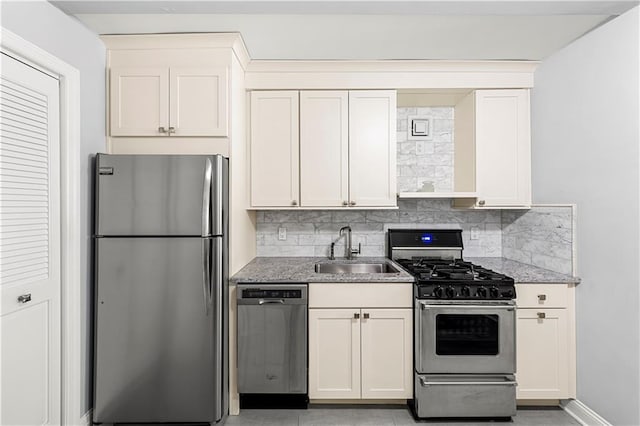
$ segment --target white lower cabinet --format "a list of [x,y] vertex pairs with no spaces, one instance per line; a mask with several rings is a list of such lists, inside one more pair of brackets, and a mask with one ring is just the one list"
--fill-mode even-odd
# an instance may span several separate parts
[[309,283],[309,398],[313,400],[351,399],[386,400],[398,400],[413,398],[413,307],[413,283]]
[[411,398],[413,381],[412,366],[412,319],[413,311],[409,309],[363,309],[361,316],[361,398],[366,399],[396,399]]
[[573,289],[561,284],[518,284],[517,289],[517,383],[517,399],[553,400],[571,398],[575,398],[575,337],[573,301]]
[[355,317],[360,314],[360,309],[309,309],[309,397],[313,399],[330,398],[342,398],[355,399],[360,398],[361,393],[360,382],[360,321]]
[[309,399],[405,399],[412,398],[412,309],[395,309],[346,308],[342,309],[309,309]]

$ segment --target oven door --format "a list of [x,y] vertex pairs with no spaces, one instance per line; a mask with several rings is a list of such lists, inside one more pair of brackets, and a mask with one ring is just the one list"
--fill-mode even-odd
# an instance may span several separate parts
[[467,303],[463,301],[447,302],[416,300],[415,311],[416,318],[415,360],[417,373],[426,374],[504,374],[515,373],[516,362],[515,345],[515,306],[513,302],[494,301],[488,302],[479,302],[475,301]]

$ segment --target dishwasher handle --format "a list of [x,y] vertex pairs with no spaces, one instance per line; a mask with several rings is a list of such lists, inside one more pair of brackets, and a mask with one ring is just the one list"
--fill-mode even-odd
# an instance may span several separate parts
[[285,300],[283,299],[259,299],[258,301],[258,305],[271,304],[285,304]]

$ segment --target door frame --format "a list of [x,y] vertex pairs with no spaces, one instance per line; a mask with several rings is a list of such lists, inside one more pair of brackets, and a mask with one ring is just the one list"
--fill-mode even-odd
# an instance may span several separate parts
[[79,70],[32,43],[0,26],[0,47],[2,51],[59,79],[60,101],[60,144],[61,248],[61,348],[61,423],[70,425],[89,424],[90,418],[90,410],[86,414],[81,411],[83,373],[81,363],[81,346],[82,342],[81,329],[83,302],[81,296],[81,259],[80,174],[80,74]]

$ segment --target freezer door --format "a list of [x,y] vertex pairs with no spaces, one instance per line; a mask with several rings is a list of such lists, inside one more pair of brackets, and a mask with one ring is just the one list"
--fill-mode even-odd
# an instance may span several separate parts
[[226,159],[220,156],[128,155],[114,155],[98,154],[96,162],[96,236],[205,236],[222,234],[222,215],[224,199],[222,192],[227,183],[226,172]]
[[212,422],[221,418],[221,379],[219,322],[214,284],[215,271],[206,268],[214,263],[216,249],[210,238],[137,238],[97,238],[97,280],[95,318],[95,382],[94,421],[108,423]]

